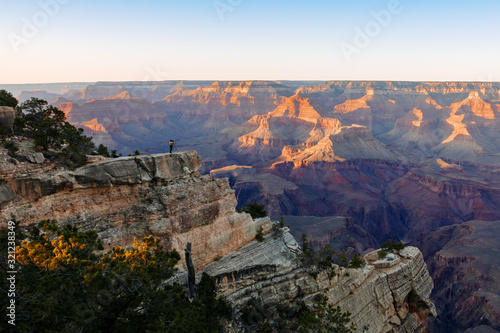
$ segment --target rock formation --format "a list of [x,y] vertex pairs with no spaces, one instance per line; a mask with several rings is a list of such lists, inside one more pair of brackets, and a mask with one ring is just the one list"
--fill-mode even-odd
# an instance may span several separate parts
[[[428,299],[434,284],[427,271],[422,255],[418,249],[410,247],[403,250],[399,256],[394,256],[392,261],[377,261],[375,252],[365,256],[369,264],[361,269],[347,269],[334,265],[332,272],[320,271],[317,275],[311,273],[316,270],[305,268],[299,258],[300,248],[293,237],[284,229],[266,236],[263,244],[254,241],[223,258],[204,267],[202,271],[216,278],[219,292],[233,304],[236,313],[240,312],[247,302],[253,299],[261,302],[270,308],[284,302],[296,307],[301,302],[311,305],[317,302],[318,296],[325,295],[329,303],[351,313],[351,321],[357,328],[357,332],[426,332],[428,315],[435,316],[434,306]],[[227,327],[228,332],[243,332],[235,325]]]
[[15,111],[13,108],[4,106],[0,106],[0,125],[11,128],[13,126],[15,115]]
[[[433,305],[428,298],[433,285],[417,248],[407,248],[391,262],[379,261],[367,256],[369,265],[362,269],[347,269],[334,266],[332,272],[320,271],[314,276],[315,268],[305,268],[300,259],[301,249],[287,229],[273,228],[269,217],[253,220],[250,215],[235,213],[236,199],[226,180],[198,174],[201,163],[200,157],[193,151],[170,154],[143,155],[113,159],[95,159],[89,164],[71,172],[44,159],[36,163],[6,158],[2,155],[0,176],[3,180],[0,189],[0,218],[4,221],[15,219],[21,227],[29,227],[44,219],[52,219],[61,224],[71,224],[83,230],[93,229],[97,231],[106,248],[117,246],[129,247],[134,239],[150,235],[158,237],[167,248],[187,253],[187,265],[193,279],[193,269],[208,273],[217,279],[219,293],[227,297],[237,313],[249,298],[257,297],[265,303],[288,302],[294,306],[303,301],[310,305],[316,302],[317,296],[325,293],[330,303],[352,313],[352,320],[360,332],[384,332],[392,329],[402,332],[425,332],[427,315],[434,315]],[[261,243],[254,240],[256,231],[262,227],[267,234]],[[235,331],[229,323],[228,332]],[[193,266],[189,263],[192,255]]]
[[[99,141],[127,153],[136,150],[154,152],[165,151],[164,143],[173,138],[187,149],[196,149],[208,163],[218,167],[232,160],[231,152],[224,148],[220,149],[213,146],[229,146],[255,130],[243,131],[239,127],[247,121],[258,127],[261,121],[252,121],[252,116],[260,117],[274,111],[274,116],[297,117],[301,119],[314,119],[335,118],[345,126],[356,124],[369,128],[376,139],[412,151],[416,144],[424,154],[438,154],[451,159],[462,148],[473,152],[458,157],[474,161],[478,159],[487,160],[487,155],[500,153],[498,145],[493,144],[498,138],[499,87],[497,83],[419,82],[361,82],[338,81],[323,82],[223,81],[219,82],[201,81],[167,81],[163,82],[102,82],[87,85],[78,91],[76,84],[56,85],[24,86],[34,89],[31,93],[26,90],[20,97],[21,101],[31,96],[44,98],[65,110],[73,123],[82,127]],[[405,135],[405,121],[411,123],[416,120],[404,120],[413,109],[418,109],[423,114],[416,116],[421,127],[411,125],[411,135]],[[106,136],[94,131],[84,124],[95,119],[107,131]],[[456,142],[451,141],[457,134],[466,134],[478,146],[473,146],[461,138]],[[5,87],[15,91],[22,89],[23,85]],[[293,128],[302,124],[291,123],[287,127],[294,132]],[[434,147],[449,139],[443,147]],[[451,149],[446,147],[447,142],[452,142]],[[249,143],[248,137],[242,142]],[[268,156],[276,157],[274,152]]]
[[[97,144],[102,143],[125,154],[135,151],[153,153],[166,151],[168,140],[174,139],[180,150],[197,150],[203,157],[201,172],[229,178],[230,185],[234,187],[239,206],[255,201],[265,204],[268,212],[277,216],[287,214],[324,217],[341,216],[348,217],[359,230],[351,235],[361,238],[365,231],[378,243],[390,238],[411,241],[439,228],[475,219],[498,221],[500,217],[500,85],[494,82],[393,82],[347,81],[311,82],[306,81],[252,82],[166,81],[162,82],[102,82],[94,84],[41,85],[11,88],[18,92],[34,90],[33,96],[45,97],[62,108],[74,122],[92,136]],[[30,153],[21,151],[25,162],[2,164],[7,172],[26,167],[25,175],[37,177],[38,162]],[[3,184],[0,196],[8,200],[17,192]],[[451,298],[449,307],[460,307],[461,298]],[[66,186],[65,180],[60,179],[55,183],[62,188]],[[47,190],[44,186],[33,184],[38,192]],[[21,98],[28,98],[30,94],[25,92]],[[127,216],[137,216],[128,210]]]
[[20,165],[13,172],[7,173],[8,168],[3,168],[0,177],[6,180],[0,189],[1,220],[16,219],[20,226],[30,226],[44,219],[52,219],[61,224],[71,223],[82,230],[93,229],[97,231],[105,247],[122,246],[126,247],[132,244],[134,237],[141,238],[150,235],[158,236],[167,248],[176,249],[182,256],[184,248],[189,241],[193,243],[192,251],[195,265],[198,269],[211,261],[241,247],[254,238],[257,230],[262,225],[267,232],[270,227],[269,219],[253,221],[250,215],[235,213],[236,200],[227,180],[199,175],[200,158],[194,151],[170,154],[145,155],[112,159],[87,165],[73,172],[59,169],[51,169],[49,164],[24,174],[19,172]]

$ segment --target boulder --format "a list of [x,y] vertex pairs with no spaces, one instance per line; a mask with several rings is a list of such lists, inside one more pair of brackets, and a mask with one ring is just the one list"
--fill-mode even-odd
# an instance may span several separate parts
[[13,126],[15,115],[15,111],[13,107],[0,106],[0,124],[6,127],[12,128]]
[[24,159],[29,162],[35,164],[42,164],[45,160],[43,153],[37,152],[36,153],[26,154],[28,155],[23,155]]

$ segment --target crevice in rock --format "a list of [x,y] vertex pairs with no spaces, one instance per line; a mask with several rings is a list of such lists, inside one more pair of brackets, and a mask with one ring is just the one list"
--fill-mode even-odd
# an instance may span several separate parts
[[[149,156],[153,162],[154,167],[154,171],[149,170],[149,169],[142,159],[141,160],[136,157],[135,156],[134,160],[137,165],[138,169],[141,169],[145,171],[153,182],[158,180],[157,175],[157,170],[156,159],[153,157]],[[140,171],[139,170],[139,175],[141,178],[141,182],[143,182],[142,175]]]
[[395,295],[391,287],[391,285],[389,280],[389,276],[387,273],[385,276],[387,280],[389,291],[391,292],[391,296],[393,301],[394,312],[399,319],[400,319],[401,323],[403,323],[405,319],[401,317],[399,311],[398,306]]

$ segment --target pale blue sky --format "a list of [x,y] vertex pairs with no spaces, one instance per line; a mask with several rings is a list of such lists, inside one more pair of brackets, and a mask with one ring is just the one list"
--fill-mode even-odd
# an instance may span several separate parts
[[[21,83],[143,80],[358,80],[423,80],[500,81],[500,63],[499,22],[500,4],[499,0],[456,1],[400,0],[324,0],[317,1],[293,0],[194,0],[186,1],[50,0],[28,1],[2,0],[0,18],[0,84]],[[390,12],[377,22],[373,13]]]

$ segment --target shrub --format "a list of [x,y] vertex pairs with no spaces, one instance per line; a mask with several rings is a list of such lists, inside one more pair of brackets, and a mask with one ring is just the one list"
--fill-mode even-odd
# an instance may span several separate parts
[[390,252],[398,252],[404,249],[405,245],[401,242],[394,243],[391,239],[388,239],[386,242],[382,243],[381,248],[384,249],[385,249]]
[[389,238],[386,242],[382,243],[381,248],[378,252],[378,255],[379,259],[384,259],[388,252],[389,253],[399,253],[399,251],[403,250],[405,246],[402,242],[399,242],[395,243],[390,239]]
[[302,245],[302,249],[304,254],[309,254],[309,244],[310,246],[308,239],[307,234],[303,232],[301,236]]
[[348,267],[349,265],[348,253],[347,252],[344,248],[342,251],[342,252],[335,253],[336,260],[334,261],[341,267]]
[[4,126],[1,122],[0,124],[0,139],[3,139],[7,137],[12,136],[13,132],[12,129],[6,126]]
[[387,253],[388,252],[384,249],[381,249],[377,252],[378,256],[378,257],[380,260],[386,257]]
[[33,138],[36,146],[41,148],[46,152],[49,148],[59,150],[56,156],[62,159],[65,164],[72,169],[84,165],[87,160],[87,154],[91,153],[94,147],[91,137],[84,136],[82,129],[77,129],[66,121],[66,117],[64,113],[58,109],[49,105],[46,101],[35,98],[32,98],[19,106],[14,125],[14,131],[27,136]]
[[77,128],[67,122],[61,126],[60,134],[64,139],[66,146],[61,151],[58,156],[63,158],[65,164],[71,169],[76,168],[85,164],[87,160],[87,153],[89,153],[93,150],[94,146],[92,139],[93,138],[83,135],[83,129]]
[[326,244],[322,250],[319,255],[319,261],[318,263],[320,268],[331,268],[333,265],[333,259],[335,255],[335,252],[329,244]]
[[353,268],[360,268],[364,266],[365,266],[365,262],[363,258],[357,253],[355,253],[353,257],[349,263],[348,267]]
[[238,210],[239,213],[246,212],[244,213],[249,213],[252,217],[253,219],[265,217],[267,216],[267,212],[264,210],[265,206],[254,202],[251,203],[239,209]]
[[119,155],[117,152],[117,150],[112,150],[111,153],[111,157],[113,158],[117,158],[122,156],[121,152]]
[[8,155],[12,157],[16,156],[16,155],[19,150],[19,148],[12,142],[8,141],[3,144],[3,147],[8,150]]
[[335,332],[352,333],[356,331],[356,327],[350,320],[351,313],[347,312],[342,312],[340,307],[334,308],[331,304],[327,304],[327,297],[323,295],[316,305],[316,309],[314,311],[302,302],[299,315],[300,333],[318,332]]
[[97,154],[106,157],[110,157],[110,154],[107,147],[102,144],[101,143],[97,149]]
[[[214,281],[204,274],[198,287],[198,297],[191,302],[187,299],[185,291],[179,284],[163,285],[164,281],[172,276],[180,257],[176,251],[165,251],[156,239],[151,236],[135,242],[132,249],[126,250],[118,247],[102,253],[102,245],[95,231],[81,232],[69,225],[60,228],[50,221],[42,221],[29,235],[15,234],[21,243],[16,250],[18,278],[22,283],[17,285],[17,292],[24,297],[16,298],[16,310],[21,314],[16,321],[16,327],[19,332],[40,332],[191,332],[209,333],[221,331],[220,318],[230,318],[230,309],[223,299],[216,298]],[[0,263],[7,263],[7,231],[3,229],[0,233]],[[6,265],[1,265],[0,277],[3,281],[7,278]],[[0,306],[6,309],[8,299],[0,297]]]
[[9,92],[6,92],[8,91],[2,89],[1,91],[0,89],[0,106],[6,106],[15,108],[17,106],[18,102],[16,98]]
[[260,226],[258,230],[257,231],[255,238],[258,242],[262,242],[264,240],[263,227],[264,226]]

